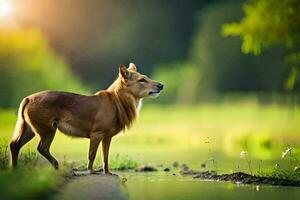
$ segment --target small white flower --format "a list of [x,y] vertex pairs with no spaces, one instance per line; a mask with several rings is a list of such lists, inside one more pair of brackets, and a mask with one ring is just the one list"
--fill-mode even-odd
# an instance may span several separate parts
[[256,191],[259,191],[260,190],[260,186],[258,184],[256,187]]
[[240,157],[243,158],[244,158],[248,155],[247,151],[241,151],[240,153]]
[[243,185],[242,184],[242,182],[238,181],[235,182],[237,186]]
[[288,147],[286,151],[282,152],[282,158],[285,158],[290,152],[291,154],[292,148],[291,147]]
[[276,169],[277,168],[280,166],[277,162],[275,165]]

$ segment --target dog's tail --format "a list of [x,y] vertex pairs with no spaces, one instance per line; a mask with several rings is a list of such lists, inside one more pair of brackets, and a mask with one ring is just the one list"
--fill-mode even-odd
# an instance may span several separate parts
[[19,107],[18,113],[18,117],[16,125],[13,136],[11,142],[12,143],[19,140],[19,139],[24,131],[25,124],[24,113],[25,106],[28,104],[29,100],[28,98],[24,98],[21,103]]

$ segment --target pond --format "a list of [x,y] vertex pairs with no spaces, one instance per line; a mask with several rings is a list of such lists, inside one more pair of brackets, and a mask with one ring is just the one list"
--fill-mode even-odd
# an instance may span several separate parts
[[122,186],[124,193],[128,196],[130,200],[152,200],[163,199],[178,200],[203,199],[207,200],[214,199],[218,200],[221,199],[243,199],[241,200],[266,199],[278,200],[287,199],[297,199],[300,194],[300,188],[292,187],[279,187],[262,185],[258,187],[255,185],[239,185],[223,182],[216,182],[199,180],[195,180],[190,177],[174,176],[170,173],[154,173],[120,173],[121,176],[129,177],[127,182]]
[[[145,200],[168,199],[178,200],[197,199],[241,199],[245,200],[249,199],[297,199],[300,195],[300,188],[296,187],[283,187],[264,185],[244,185],[225,182],[200,180],[191,178],[193,176],[183,176],[179,174],[180,169],[172,166],[172,161],[179,161],[179,165],[185,163],[190,167],[197,170],[216,170],[220,173],[227,173],[241,171],[249,173],[249,167],[245,159],[238,156],[234,157],[229,156],[220,150],[204,151],[201,149],[185,149],[170,151],[158,151],[152,150],[151,157],[147,159],[148,152],[139,152],[147,163],[154,163],[160,171],[156,172],[118,173],[122,179],[124,177],[128,180],[122,186],[123,190],[130,200]],[[290,160],[281,158],[281,154],[277,153],[277,159],[262,160],[251,157],[251,169],[252,173],[265,172],[273,171],[277,163],[282,169],[290,168]],[[165,172],[162,170],[166,167],[170,168],[171,172]],[[206,160],[209,160],[206,164],[205,168],[200,167]],[[214,159],[214,163],[208,158]]]

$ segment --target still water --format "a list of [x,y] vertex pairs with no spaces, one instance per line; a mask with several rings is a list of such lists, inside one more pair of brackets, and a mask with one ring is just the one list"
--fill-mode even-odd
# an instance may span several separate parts
[[122,183],[122,189],[127,197],[131,200],[165,200],[163,199],[172,200],[201,200],[199,199],[210,200],[235,199],[241,200],[266,199],[278,200],[300,199],[300,188],[294,187],[284,187],[260,185],[261,186],[253,185],[239,185],[231,183],[206,181],[202,180],[196,180],[190,177],[185,177],[178,175],[172,175],[173,172],[152,172],[148,173],[120,173],[120,176],[128,179],[126,183]]

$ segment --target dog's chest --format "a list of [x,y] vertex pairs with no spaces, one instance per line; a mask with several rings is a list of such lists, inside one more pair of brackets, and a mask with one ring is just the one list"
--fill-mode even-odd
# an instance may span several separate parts
[[137,101],[136,110],[137,110],[137,114],[139,114],[142,107],[142,99],[141,99]]

